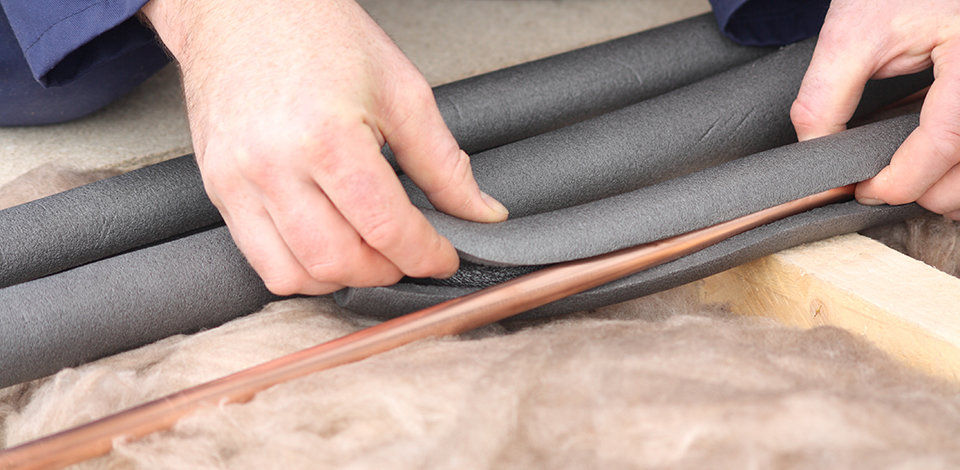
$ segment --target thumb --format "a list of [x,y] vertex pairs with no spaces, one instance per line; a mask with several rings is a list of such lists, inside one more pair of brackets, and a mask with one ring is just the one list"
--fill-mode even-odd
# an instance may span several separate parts
[[825,24],[824,29],[819,38],[812,58],[801,84],[798,95],[791,108],[790,115],[797,133],[798,139],[802,141],[842,131],[853,115],[860,100],[866,82],[873,74],[874,65],[867,48],[859,44],[855,44],[849,34],[834,34],[830,24]]
[[960,94],[960,43],[946,42],[935,47],[932,52],[935,79],[924,101],[919,120],[919,125],[906,139],[894,154],[889,165],[873,178],[857,185],[857,197],[863,203],[876,203],[901,204],[917,201],[923,206],[936,212],[944,212],[954,208],[950,205],[956,200],[957,188],[951,185],[945,175],[960,162],[960,102],[957,98]]
[[380,123],[380,129],[395,155],[398,163],[403,170],[424,193],[437,209],[454,216],[479,222],[498,222],[507,219],[508,210],[492,197],[481,191],[474,177],[468,156],[459,146],[444,122],[437,106],[431,89],[424,83],[395,104],[394,111],[385,122]]

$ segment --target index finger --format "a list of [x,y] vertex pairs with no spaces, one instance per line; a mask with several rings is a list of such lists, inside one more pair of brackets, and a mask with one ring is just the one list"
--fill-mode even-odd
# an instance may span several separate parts
[[321,146],[323,155],[314,156],[318,161],[311,174],[334,205],[365,241],[369,245],[395,264],[404,274],[415,277],[444,276],[452,275],[458,267],[459,259],[451,243],[437,233],[421,212],[412,205],[393,170],[380,153],[380,144],[372,130],[365,123],[342,128],[342,132],[327,136],[329,140]]
[[795,100],[791,108],[790,115],[800,141],[806,140],[831,134],[845,130],[847,122],[851,119],[859,103],[866,83],[874,73],[875,61],[867,48],[854,44],[850,34],[833,33],[836,27],[825,24]]

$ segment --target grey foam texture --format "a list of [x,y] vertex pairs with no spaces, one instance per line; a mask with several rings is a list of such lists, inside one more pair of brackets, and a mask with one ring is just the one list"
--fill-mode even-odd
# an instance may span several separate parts
[[[740,157],[797,141],[789,114],[815,45],[814,38],[784,48],[775,53],[693,84],[585,121],[476,154],[472,160],[474,174],[482,189],[502,202],[511,212],[511,220],[496,231],[540,221],[539,217],[525,221],[528,216],[604,199]],[[868,83],[855,117],[864,116],[931,83],[933,74],[927,72]],[[529,259],[499,259],[492,255],[472,257],[481,263],[540,264],[559,260]],[[428,200],[408,177],[400,178],[415,205],[424,208],[432,208]],[[469,225],[447,223],[442,217],[433,217],[433,221],[450,226],[464,246],[474,245],[467,237]],[[484,237],[489,229],[476,223],[476,237]]]
[[[899,206],[864,206],[852,201],[819,208],[754,229],[677,260],[557,301],[521,314],[525,318],[546,317],[593,309],[633,299],[691,282],[790,247],[872,227],[897,222],[922,214],[925,210],[914,204]],[[375,318],[391,318],[437,304],[473,292],[494,282],[503,282],[530,271],[530,267],[502,268],[502,272],[489,273],[491,267],[484,267],[480,276],[471,279],[476,285],[431,285],[408,281],[391,286],[337,291],[335,298],[339,305]]]
[[136,250],[71,269],[54,275],[0,289],[0,388],[40,377],[105,356],[144,345],[172,335],[188,333],[219,325],[229,320],[255,311],[276,297],[269,292],[232,242],[226,227],[218,227]]
[[819,139],[778,147],[625,193],[586,203],[491,224],[470,222],[430,210],[424,210],[430,222],[453,243],[463,258],[476,263],[494,265],[541,265],[588,257],[664,238],[733,218],[816,192],[868,179],[884,167],[898,146],[917,125],[918,115],[908,115],[871,124]]
[[198,170],[191,156],[184,156],[0,211],[0,288],[44,276],[100,259],[134,248],[222,222],[219,213],[206,197]]
[[596,116],[695,82],[769,53],[776,49],[739,46],[721,33],[712,14],[702,15],[609,41],[492,72],[437,87],[434,91],[436,101],[446,122],[463,149],[469,153],[487,149],[536,135]]
[[[61,369],[176,334],[190,332],[248,314],[274,298],[245,261],[222,226],[128,252],[39,279],[0,289],[0,387],[40,377]],[[736,161],[721,165],[726,171],[717,175],[743,184],[731,186],[739,194],[769,191],[770,202],[754,197],[764,207],[795,195],[799,196],[868,176],[882,166],[919,118],[914,115],[876,123],[833,136],[784,147],[781,158],[808,162],[790,166],[786,172],[811,184],[805,190],[799,185],[781,191],[780,171],[765,174],[784,162],[770,159],[754,174],[740,173]],[[786,222],[762,227],[716,246],[732,247],[734,254],[717,249],[673,262],[671,273],[640,284],[628,282],[613,290],[590,293],[590,302],[578,303],[582,297],[557,304],[569,309],[611,303],[697,278],[746,259],[814,239],[900,219],[917,212],[915,208],[868,208],[853,204],[842,209],[824,209],[790,219],[801,223]],[[385,288],[340,291],[336,297],[348,307],[371,314],[388,314],[387,307],[395,314],[467,291],[462,288],[427,284],[420,280]],[[669,205],[662,211],[682,214],[692,209],[689,205]],[[539,315],[570,310],[552,310],[556,306],[538,309]],[[834,159],[851,159],[853,163],[834,167]],[[598,234],[617,227],[591,226]],[[565,252],[576,251],[575,245],[561,248]],[[620,216],[613,224],[629,222]],[[734,193],[728,201],[739,202]],[[700,189],[710,188],[709,179]]]
[[[435,96],[445,121],[463,147],[471,152],[487,149],[594,116],[679,87],[765,55],[773,49],[738,46],[720,33],[711,15],[707,14],[617,39],[436,87]],[[34,279],[206,227],[223,223],[219,214],[204,194],[199,172],[191,156],[185,156],[0,212],[0,288]]]

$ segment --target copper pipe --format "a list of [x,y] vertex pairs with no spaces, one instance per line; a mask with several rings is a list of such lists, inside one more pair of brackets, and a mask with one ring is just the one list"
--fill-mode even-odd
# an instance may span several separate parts
[[705,228],[658,241],[586,259],[558,264],[489,288],[418,311],[342,337],[146,403],[83,425],[0,452],[0,469],[55,468],[65,466],[108,453],[115,443],[136,440],[154,432],[170,429],[181,417],[203,406],[212,406],[249,401],[255,394],[274,385],[312,373],[356,361],[424,338],[458,334],[517,314],[684,256],[761,225],[817,207],[852,198],[855,185],[848,185],[795,200]]

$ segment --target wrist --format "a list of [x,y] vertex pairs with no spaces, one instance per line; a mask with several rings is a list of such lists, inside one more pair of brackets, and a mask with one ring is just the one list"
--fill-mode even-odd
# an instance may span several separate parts
[[149,0],[141,9],[139,15],[144,22],[155,31],[160,40],[178,62],[183,62],[187,39],[189,18],[188,13],[184,7],[185,0]]

